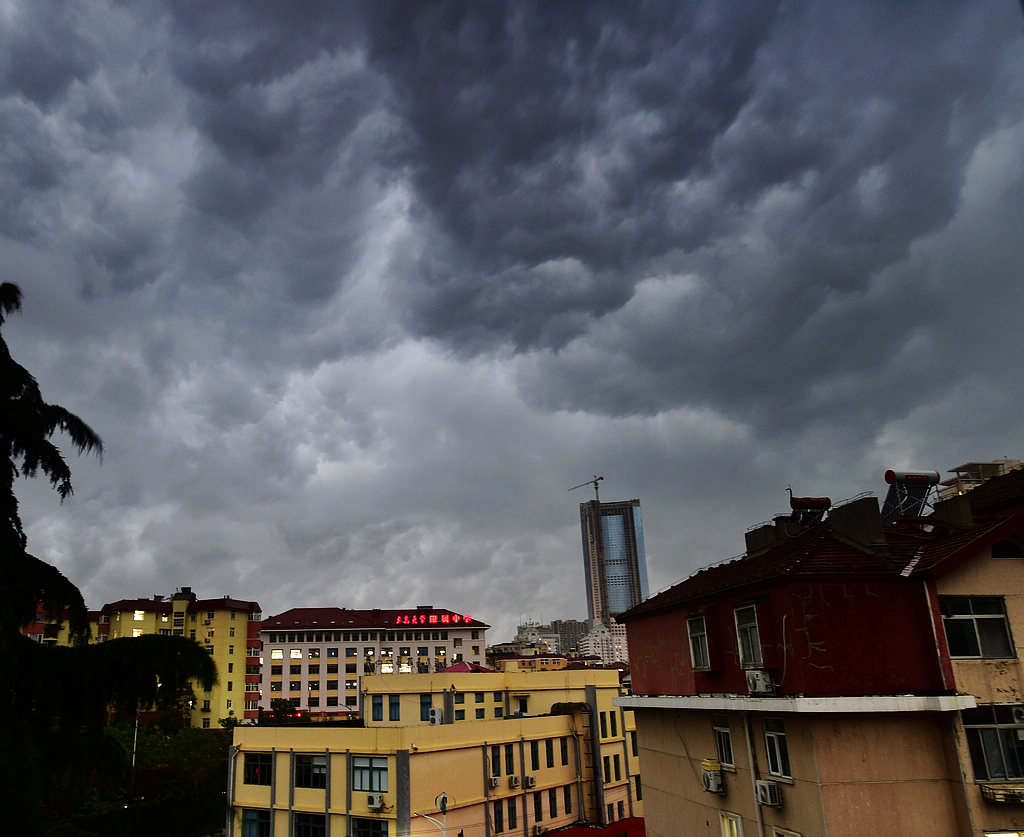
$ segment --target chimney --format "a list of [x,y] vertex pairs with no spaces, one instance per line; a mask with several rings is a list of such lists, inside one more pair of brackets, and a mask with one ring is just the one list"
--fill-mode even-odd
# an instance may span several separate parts
[[828,523],[833,533],[841,539],[862,550],[876,554],[887,554],[888,546],[885,540],[877,497],[867,496],[852,501],[844,505],[831,509],[828,518]]

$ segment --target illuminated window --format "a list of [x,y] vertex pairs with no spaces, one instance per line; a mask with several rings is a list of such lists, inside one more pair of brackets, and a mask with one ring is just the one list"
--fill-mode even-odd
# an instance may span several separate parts
[[279,660],[283,659],[283,649],[278,648],[276,649],[271,649],[270,658],[273,660]]
[[301,649],[293,648],[289,650],[289,655],[291,659],[297,659],[302,660],[302,653]]
[[743,837],[742,820],[739,815],[725,812],[720,813],[721,831],[722,837]]
[[133,637],[138,637],[143,635],[145,630],[141,629],[133,629],[132,634]]
[[134,610],[134,621],[143,621],[145,613],[141,610]]

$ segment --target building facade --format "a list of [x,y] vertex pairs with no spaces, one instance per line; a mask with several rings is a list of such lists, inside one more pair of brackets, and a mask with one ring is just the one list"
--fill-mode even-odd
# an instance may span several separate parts
[[703,570],[624,615],[631,644],[633,694],[616,702],[635,711],[645,778],[647,830],[651,836],[683,833],[787,837],[827,834],[832,837],[867,833],[1024,836],[1024,547],[1024,472],[1015,471],[936,505],[932,513],[883,523],[876,498],[865,496],[809,520],[796,503],[793,514],[748,533],[745,557]]
[[362,677],[370,674],[426,674],[464,661],[482,666],[486,658],[486,631],[489,626],[469,616],[425,605],[412,609],[394,609],[296,608],[264,620],[258,633],[261,655],[259,706],[268,711],[275,699],[290,699],[296,708],[317,717],[359,714]]
[[368,675],[363,678],[362,705],[365,727],[242,727],[235,729],[230,771],[227,835],[273,834],[309,837],[344,834],[356,837],[397,837],[434,832],[435,826],[465,837],[538,834],[579,821],[604,824],[642,815],[639,763],[631,715],[611,703],[620,693],[617,672],[582,671],[549,673],[494,672]]
[[639,499],[619,502],[602,502],[595,500],[579,504],[589,619],[592,625],[596,622],[609,626],[614,617],[645,600],[648,595],[648,587],[642,518]]

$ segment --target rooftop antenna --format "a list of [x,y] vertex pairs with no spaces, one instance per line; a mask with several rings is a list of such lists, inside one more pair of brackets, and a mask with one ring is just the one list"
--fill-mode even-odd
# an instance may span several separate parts
[[593,485],[595,493],[595,501],[599,503],[599,489],[598,482],[604,479],[604,477],[595,475],[593,479],[584,482],[567,490],[571,491],[587,485]]

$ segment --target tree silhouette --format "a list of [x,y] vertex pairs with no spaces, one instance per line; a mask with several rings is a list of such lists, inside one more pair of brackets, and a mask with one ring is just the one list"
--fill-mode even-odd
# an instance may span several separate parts
[[[88,645],[88,614],[80,590],[55,567],[29,554],[14,485],[18,478],[46,477],[62,501],[72,494],[71,472],[53,438],[57,433],[67,438],[78,453],[102,453],[102,439],[82,420],[61,406],[45,403],[35,378],[12,358],[2,332],[4,321],[21,308],[21,291],[12,283],[0,283],[0,672],[0,711],[0,809],[10,833],[39,833],[45,825],[79,810],[86,797],[118,786],[123,763],[103,730],[111,712],[134,713],[138,707],[174,708],[190,693],[193,680],[207,690],[217,681],[216,667],[201,645],[185,637],[151,636],[117,639],[94,645]],[[33,618],[41,603],[48,613],[67,622],[71,646],[52,647],[35,643],[20,632]]]

